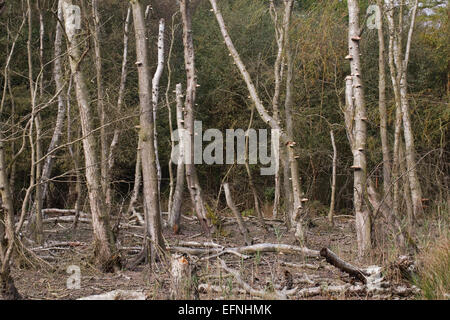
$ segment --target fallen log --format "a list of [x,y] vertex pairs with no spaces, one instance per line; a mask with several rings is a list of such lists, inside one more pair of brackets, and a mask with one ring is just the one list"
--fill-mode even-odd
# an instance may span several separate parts
[[113,291],[101,294],[84,297],[77,299],[78,300],[145,300],[147,299],[146,295],[142,292],[127,290],[115,290]]
[[282,244],[277,244],[263,243],[261,244],[257,244],[249,246],[242,247],[231,249],[229,250],[234,250],[240,253],[246,254],[250,253],[263,252],[272,252],[289,253],[294,254],[299,253],[305,256],[310,257],[320,257],[320,251],[310,249],[305,247],[301,247],[292,245]]
[[326,259],[326,261],[342,271],[359,280],[365,284],[367,283],[367,281],[366,276],[370,275],[366,273],[360,269],[346,262],[340,258],[333,252],[330,249],[326,248],[322,248],[320,251],[320,255]]
[[240,254],[247,254],[267,252],[274,252],[296,254],[300,254],[307,257],[312,257],[316,258],[320,257],[319,251],[310,249],[305,247],[294,246],[294,245],[281,244],[261,243],[263,244],[258,244],[247,246],[231,248],[221,247],[216,247],[202,248],[196,247],[194,248],[178,246],[170,246],[169,249],[170,252],[176,252],[189,254],[193,255],[210,254],[224,254],[226,253],[239,255]]
[[319,286],[308,288],[304,288],[295,293],[297,295],[302,298],[309,297],[328,294],[343,294],[347,293],[360,294],[365,294],[366,290],[365,286],[359,285],[354,285],[346,284],[344,285]]
[[[74,209],[67,209],[49,208],[45,208],[47,209],[42,209],[42,213],[46,215],[54,214],[63,215],[74,215],[76,214],[76,210]],[[82,216],[87,216],[87,213],[81,212],[78,213]]]

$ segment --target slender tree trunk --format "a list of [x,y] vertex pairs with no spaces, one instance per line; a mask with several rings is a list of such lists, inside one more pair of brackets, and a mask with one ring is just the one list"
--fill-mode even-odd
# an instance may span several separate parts
[[387,131],[387,122],[386,99],[386,87],[385,54],[385,45],[383,31],[383,5],[381,0],[377,0],[377,2],[380,12],[379,16],[377,16],[379,51],[379,103],[380,125],[380,131],[383,159],[383,189],[385,197],[385,200],[390,206],[392,203],[390,188],[391,182],[391,163]]
[[[61,26],[58,22],[56,25],[56,31],[54,45],[54,65],[53,76],[55,80],[56,93],[58,94],[58,106],[55,126],[50,143],[47,150],[47,157],[45,158],[40,179],[41,190],[41,196],[35,198],[35,210],[40,211],[47,196],[48,190],[48,186],[54,162],[55,156],[53,155],[53,151],[59,144],[63,129],[64,121],[66,114],[66,96],[63,89],[64,85],[62,67],[63,60],[62,57],[62,35],[63,31]],[[63,21],[63,14],[61,5],[58,2],[58,17],[60,21]],[[32,216],[31,219],[36,217]]]
[[12,195],[6,170],[7,166],[4,151],[4,143],[3,128],[1,128],[0,133],[0,185],[1,203],[4,210],[0,210],[0,261],[1,265],[0,274],[0,293],[6,300],[11,300],[22,299],[16,288],[13,280],[10,274],[10,261],[12,257],[14,246],[15,237],[14,222],[14,208],[12,200]]
[[254,109],[252,106],[250,119],[245,140],[245,151],[244,158],[245,166],[249,182],[249,185],[253,195],[254,201],[255,211],[261,225],[261,226],[265,227],[264,218],[264,217],[261,210],[258,196],[256,188],[254,184],[252,175],[249,164],[249,138],[248,133],[252,126],[254,113]]
[[146,222],[145,226],[147,235],[149,235],[151,240],[151,247],[146,240],[147,249],[153,248],[152,252],[165,252],[165,244],[162,235],[162,231],[160,217],[160,207],[158,189],[158,182],[154,144],[154,134],[153,107],[151,89],[152,88],[150,71],[149,66],[148,50],[147,33],[143,8],[139,0],[130,1],[132,8],[136,42],[136,50],[139,85],[140,109],[140,137],[142,138],[141,153],[144,203]]
[[108,152],[106,134],[106,126],[105,93],[104,89],[103,72],[102,57],[100,39],[101,34],[100,25],[100,16],[98,10],[98,0],[92,0],[92,18],[94,27],[93,36],[95,59],[96,78],[97,90],[97,111],[100,122],[100,139],[101,183],[103,192],[106,196],[107,190],[108,163],[107,158]]
[[223,186],[225,194],[227,204],[233,213],[237,221],[239,229],[244,238],[244,241],[246,245],[251,245],[252,241],[250,239],[247,228],[246,228],[241,214],[235,205],[232,199],[231,192],[228,183],[224,183]]
[[403,55],[402,45],[403,17],[403,5],[400,5],[400,9],[398,26],[395,25],[394,16],[395,5],[393,0],[389,0],[387,8],[387,17],[390,35],[390,49],[392,52],[395,68],[392,68],[392,63],[390,63],[391,67],[391,76],[396,96],[396,103],[400,106],[403,124],[406,156],[406,162],[411,192],[413,211],[415,217],[423,213],[422,196],[422,192],[417,173],[414,140],[411,124],[409,107],[409,103],[407,95],[407,70],[412,39],[413,32],[418,5],[418,0],[415,1],[412,8],[411,19],[405,50]]
[[[129,28],[131,15],[131,7],[128,7],[127,13],[124,25],[123,49],[123,53],[121,73],[120,84],[118,96],[117,107],[118,114],[122,109],[125,92],[127,75],[128,51]],[[119,142],[119,136],[120,130],[116,127],[114,130],[113,137],[109,148],[108,159],[108,167],[106,171],[106,204],[109,212],[111,207],[113,196],[113,189],[111,184],[112,172],[113,167],[114,169],[115,157],[115,149]]]
[[189,138],[184,135],[185,130],[184,125],[183,112],[182,91],[181,84],[176,84],[176,109],[177,123],[179,139],[179,143],[177,169],[177,173],[175,190],[173,198],[173,203],[170,208],[168,221],[170,226],[175,234],[178,234],[181,230],[180,218],[181,216],[181,208],[183,197],[185,173],[185,168],[184,159],[185,155],[184,150],[185,143],[183,139]]
[[141,153],[142,139],[140,135],[139,136],[138,145],[136,159],[134,181],[133,189],[129,205],[127,212],[130,217],[136,217],[139,224],[143,225],[145,222],[141,214],[135,210],[136,205],[141,185],[142,174],[141,161]]
[[[170,44],[167,60],[167,74],[168,72],[167,81],[167,85],[165,93],[165,100],[168,113],[169,131],[170,135],[171,149],[171,154],[175,147],[175,143],[173,135],[172,112],[171,104],[169,100],[169,94],[171,86],[172,71],[171,64],[171,60],[173,48],[175,37],[175,25],[174,27],[175,16],[178,12],[178,11],[172,15],[171,37]],[[174,181],[172,161],[171,156],[168,162],[169,176],[169,189],[168,210],[169,214],[172,211],[174,192]]]
[[110,227],[109,212],[105,211],[104,196],[101,183],[101,174],[97,164],[99,163],[96,148],[96,140],[93,134],[93,124],[89,102],[89,94],[84,75],[80,68],[81,58],[77,38],[75,31],[69,24],[71,12],[67,11],[67,5],[71,5],[72,0],[62,0],[66,25],[66,32],[68,36],[69,56],[71,70],[73,77],[79,110],[83,137],[83,144],[86,172],[86,180],[91,211],[94,236],[94,252],[97,264],[105,271],[110,271],[116,268],[119,264],[119,258],[114,241],[112,232]]
[[159,23],[158,44],[157,42],[158,50],[158,57],[157,68],[152,81],[152,96],[153,110],[154,132],[154,143],[156,164],[157,170],[158,182],[158,186],[159,198],[160,196],[161,172],[161,168],[159,160],[158,147],[157,121],[157,114],[159,95],[159,84],[164,68],[164,41],[165,23],[164,19],[160,19]]
[[[281,83],[283,79],[284,67],[284,58],[283,54],[285,42],[284,39],[285,34],[284,31],[284,25],[280,27],[279,25],[277,8],[275,6],[273,0],[270,0],[270,11],[274,25],[275,31],[275,35],[278,49],[277,54],[276,60],[274,66],[274,94],[272,100],[273,117],[276,122],[280,123],[280,114],[279,109],[280,91]],[[275,190],[273,208],[273,218],[276,218],[278,216],[280,197],[281,182],[280,177],[280,172],[279,167],[275,173],[274,182],[275,180]],[[287,18],[284,16],[283,20]]]
[[[40,161],[37,161],[42,158],[41,124],[40,114],[37,110],[37,83],[34,83],[33,76],[32,49],[31,47],[32,43],[32,12],[30,0],[27,0],[28,20],[28,36],[27,45],[28,67],[28,72],[32,113],[31,117],[36,129],[35,146],[33,143],[31,135],[33,135],[33,125],[30,126],[30,139],[31,149],[33,153],[32,158],[32,171],[29,189],[31,189],[33,184],[40,181],[42,166]],[[42,187],[40,183],[37,183],[35,187],[35,198],[37,206],[33,208],[36,212],[36,220],[32,227],[34,239],[38,244],[42,244],[43,238],[42,213],[41,201],[42,197]]]
[[191,150],[184,150],[190,154],[190,159],[189,163],[186,163],[186,178],[191,197],[192,202],[203,230],[207,236],[210,236],[210,222],[208,218],[203,196],[194,162],[194,110],[197,84],[195,70],[193,40],[192,35],[191,14],[189,6],[189,0],[180,0],[180,8],[183,24],[183,37],[185,64],[187,83],[185,103],[185,127],[190,137],[191,141],[190,146]]
[[[81,210],[82,189],[81,182],[82,178],[80,169],[79,148],[79,144],[76,144],[77,149],[74,152],[72,143],[71,142],[72,121],[71,120],[71,106],[70,99],[72,88],[72,76],[70,76],[69,83],[66,96],[67,118],[67,141],[69,142],[68,149],[70,156],[72,160],[75,172],[75,188],[76,198],[74,207],[75,211],[75,215],[74,220],[72,227],[74,230],[77,228],[80,210]],[[76,129],[77,135],[79,135],[79,129]]]
[[371,220],[370,211],[366,202],[367,197],[366,182],[367,173],[366,154],[366,123],[367,119],[362,80],[361,79],[361,68],[359,42],[360,38],[359,13],[359,5],[357,0],[348,0],[349,24],[348,40],[349,48],[349,57],[352,76],[347,77],[347,103],[351,104],[350,100],[354,100],[354,128],[353,155],[354,161],[353,165],[354,173],[354,206],[356,218],[356,227],[359,255],[362,256],[368,253],[372,246],[371,237]]
[[296,231],[297,239],[301,242],[305,240],[303,237],[304,235],[301,216],[300,212],[302,208],[300,181],[299,182],[298,166],[293,149],[295,142],[293,142],[291,137],[282,130],[279,124],[274,118],[270,116],[263,104],[259,96],[251,78],[234,45],[229,35],[222,15],[217,5],[217,0],[210,0],[210,2],[218,23],[226,45],[247,86],[251,98],[262,120],[269,125],[272,129],[279,130],[281,140],[287,147],[290,167],[291,169],[291,178],[294,200],[294,205],[290,219]]
[[331,129],[330,133],[331,141],[333,149],[332,166],[332,173],[331,194],[330,207],[329,211],[328,218],[330,225],[334,225],[333,219],[335,204],[336,181],[336,177],[337,157],[337,150],[333,131]]

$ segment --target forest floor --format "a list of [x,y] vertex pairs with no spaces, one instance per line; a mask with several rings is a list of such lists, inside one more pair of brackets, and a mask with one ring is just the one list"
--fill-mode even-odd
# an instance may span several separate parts
[[[72,230],[71,223],[56,220],[45,224],[46,238],[44,247],[26,245],[50,264],[39,267],[21,266],[16,265],[12,270],[12,275],[19,291],[25,299],[73,299],[105,293],[116,289],[140,291],[149,299],[170,299],[171,279],[168,264],[159,263],[152,269],[145,265],[138,265],[133,271],[125,269],[115,273],[102,273],[91,264],[92,254],[91,239],[92,229],[88,223],[80,223],[76,231]],[[240,272],[242,280],[256,290],[270,293],[285,288],[298,288],[297,292],[287,298],[291,299],[414,299],[414,294],[404,295],[400,293],[376,294],[367,290],[346,290],[351,286],[359,285],[353,278],[328,263],[322,258],[310,258],[297,254],[274,252],[263,252],[250,255],[246,260],[235,255],[225,254],[220,256],[229,268]],[[381,265],[386,258],[374,257],[367,258],[363,261],[357,258],[356,236],[352,216],[338,216],[333,227],[329,226],[326,217],[322,216],[311,219],[307,235],[307,247],[316,251],[326,246],[347,262],[362,268],[372,265]],[[188,258],[197,266],[196,279],[205,288],[199,292],[199,299],[255,299],[260,297],[245,292],[233,276],[222,268],[219,260],[215,258],[198,260],[208,254]],[[257,225],[257,219],[253,217],[243,217],[254,243],[294,244],[293,232],[289,232],[281,220],[266,219],[267,232]],[[120,230],[118,243],[122,257],[129,260],[138,254],[142,241],[143,228],[129,223],[122,223]],[[199,225],[195,218],[182,215],[183,229],[181,235],[174,235],[167,227],[164,231],[164,237],[169,245],[178,246],[184,241],[201,243],[210,241],[201,234]],[[227,248],[244,247],[243,239],[232,217],[227,217],[218,232],[214,234],[213,242]],[[69,289],[67,284],[70,276],[68,269],[69,265],[79,267],[81,277],[80,288]],[[396,284],[411,289],[411,284],[397,277]],[[326,289],[339,286],[348,288],[335,292]]]

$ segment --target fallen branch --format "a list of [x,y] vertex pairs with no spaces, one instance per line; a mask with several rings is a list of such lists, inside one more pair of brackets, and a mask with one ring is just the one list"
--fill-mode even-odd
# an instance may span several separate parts
[[[49,208],[45,208],[47,209],[42,209],[42,213],[47,215],[51,214],[68,215],[74,215],[76,214],[76,210],[74,209],[67,209]],[[87,213],[81,212],[79,212],[81,216],[87,216]]]
[[341,259],[333,252],[330,249],[326,248],[322,248],[320,251],[320,255],[326,259],[326,261],[342,271],[359,280],[365,284],[367,283],[366,275],[367,276],[369,275],[368,274]]
[[[314,257],[316,258],[320,256],[319,251],[310,249],[305,247],[301,247],[292,245],[282,244],[275,244],[265,243],[241,247],[231,248],[227,248],[220,246],[220,245],[208,248],[199,248],[197,243],[195,243],[196,248],[185,247],[181,246],[170,246],[168,251],[175,252],[184,253],[193,255],[210,254],[220,254],[221,255],[226,253],[238,255],[238,256],[260,252],[275,252],[295,254],[300,254],[307,257]],[[210,242],[208,246],[213,246]],[[246,255],[244,258],[248,258]]]
[[261,290],[257,290],[253,288],[248,284],[244,281],[242,279],[238,272],[228,267],[224,261],[220,259],[217,259],[220,261],[221,265],[222,268],[233,276],[240,286],[248,293],[254,296],[257,296],[267,300],[280,299],[284,300],[287,298],[285,293],[280,292],[275,290],[273,293],[268,292]]

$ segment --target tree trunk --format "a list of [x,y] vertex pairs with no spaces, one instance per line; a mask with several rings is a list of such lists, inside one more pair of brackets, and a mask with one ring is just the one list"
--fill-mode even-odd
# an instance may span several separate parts
[[93,39],[94,46],[96,76],[97,92],[97,111],[100,122],[100,153],[101,183],[103,192],[106,196],[107,190],[108,163],[107,158],[108,152],[107,148],[106,131],[106,126],[105,93],[104,89],[102,59],[100,39],[101,32],[100,27],[100,18],[98,10],[98,0],[92,0],[92,17],[94,28],[92,40]]
[[335,142],[334,135],[333,131],[331,129],[330,134],[333,149],[332,166],[332,173],[331,194],[330,207],[329,211],[328,218],[330,225],[333,225],[333,219],[335,204],[336,181],[336,177],[337,157],[337,150]]
[[185,173],[185,168],[184,159],[185,155],[184,150],[185,143],[183,139],[187,138],[184,133],[185,132],[183,115],[182,91],[181,84],[176,84],[176,109],[177,123],[179,139],[179,148],[177,168],[176,184],[173,199],[173,203],[170,209],[169,213],[169,217],[168,221],[170,226],[175,234],[179,233],[181,229],[180,219],[181,215],[181,208],[183,197]]
[[165,23],[164,19],[160,19],[159,23],[158,44],[157,42],[158,50],[158,57],[157,68],[152,81],[152,96],[153,110],[154,132],[154,143],[156,164],[158,180],[158,186],[159,198],[160,196],[161,172],[161,168],[159,160],[158,147],[157,121],[157,114],[159,95],[159,84],[164,68],[164,41]]
[[150,236],[152,245],[147,248],[153,248],[152,252],[165,252],[165,244],[162,235],[160,216],[160,208],[158,188],[158,183],[154,144],[154,134],[153,107],[151,90],[152,86],[149,65],[147,35],[144,14],[141,2],[137,0],[131,1],[136,41],[136,50],[139,85],[140,111],[140,136],[142,140],[141,149],[142,170],[144,203],[146,222],[146,231]]
[[246,228],[241,214],[235,205],[232,199],[231,192],[228,183],[224,183],[223,186],[228,207],[230,208],[234,215],[238,224],[239,229],[244,238],[244,241],[247,246],[252,244],[252,242],[250,239],[247,228]]
[[[132,8],[128,7],[127,13],[124,25],[123,49],[123,53],[121,74],[117,105],[117,112],[121,112],[125,93],[127,74],[128,52],[128,38],[131,13],[131,9]],[[109,212],[110,210],[113,198],[113,189],[111,183],[112,170],[114,167],[115,159],[115,155],[114,151],[119,142],[119,128],[115,128],[112,140],[109,148],[108,159],[108,167],[106,171],[106,204]]]
[[[413,211],[415,217],[423,213],[422,196],[422,192],[417,173],[414,140],[409,112],[409,103],[407,95],[407,71],[410,49],[415,21],[418,5],[418,0],[415,1],[412,10],[411,19],[406,46],[404,54],[402,48],[402,32],[404,28],[402,11],[399,14],[399,19],[398,26],[395,25],[394,16],[395,5],[393,0],[389,0],[387,10],[387,17],[390,35],[390,50],[392,50],[393,60],[396,68],[392,68],[391,62],[391,76],[396,96],[396,104],[401,107],[401,112],[403,124],[406,156],[406,161],[411,192]],[[403,10],[402,5],[400,10]]]
[[380,131],[383,159],[383,189],[386,202],[391,206],[392,202],[390,189],[391,179],[391,162],[389,148],[387,128],[386,94],[385,48],[385,45],[383,31],[383,5],[381,0],[377,0],[378,8],[379,6],[380,14],[376,17],[377,19],[379,48],[379,102],[380,126]]
[[363,87],[362,88],[360,54],[359,43],[360,37],[359,14],[359,5],[357,0],[348,0],[349,24],[348,38],[350,67],[352,76],[347,77],[346,94],[348,98],[347,104],[353,104],[354,98],[354,128],[353,149],[352,149],[354,161],[353,165],[354,173],[354,206],[356,218],[356,227],[359,255],[362,256],[368,253],[372,246],[371,239],[371,218],[369,209],[366,202],[367,197],[366,182],[367,175],[366,160],[366,124],[367,118]]
[[[35,223],[36,218],[42,218],[40,214],[38,214],[42,208],[48,193],[48,189],[49,181],[53,167],[55,155],[53,155],[54,149],[58,147],[62,133],[66,111],[66,96],[64,90],[63,91],[64,86],[62,68],[62,35],[63,31],[61,26],[58,22],[56,25],[56,31],[54,45],[54,65],[53,76],[55,81],[56,91],[58,95],[58,106],[55,126],[50,143],[48,147],[42,170],[42,173],[39,180],[40,184],[39,197],[37,194],[35,201],[33,210],[31,211],[37,214],[30,216],[31,224]],[[63,14],[61,5],[58,2],[58,19],[63,22]]]
[[190,159],[189,163],[186,163],[186,178],[191,197],[192,202],[203,230],[207,236],[210,236],[210,224],[204,202],[203,193],[198,178],[197,172],[194,163],[194,110],[197,84],[195,70],[193,40],[192,35],[191,14],[189,6],[189,0],[180,0],[180,8],[183,24],[183,37],[185,64],[187,83],[185,103],[185,127],[191,139],[190,150],[184,150],[190,155]]
[[86,175],[86,180],[92,217],[94,237],[94,252],[96,260],[96,264],[104,271],[112,271],[120,264],[110,225],[109,216],[109,212],[105,212],[104,195],[102,191],[101,176],[98,166],[99,161],[96,149],[96,140],[93,134],[92,119],[89,102],[89,93],[84,75],[80,68],[81,58],[76,34],[69,22],[72,13],[68,11],[68,6],[73,2],[70,0],[63,0],[64,13],[66,24],[66,32],[68,36],[69,56],[71,70],[74,80],[83,137],[83,146],[85,159]]
[[12,200],[12,195],[6,170],[7,166],[4,150],[3,122],[0,132],[0,185],[1,203],[3,210],[0,210],[0,261],[1,265],[0,274],[0,294],[6,299],[11,300],[20,299],[21,297],[14,285],[14,281],[10,275],[10,262],[14,249],[15,234],[14,225],[14,208]]

